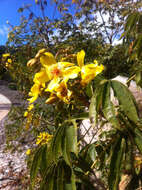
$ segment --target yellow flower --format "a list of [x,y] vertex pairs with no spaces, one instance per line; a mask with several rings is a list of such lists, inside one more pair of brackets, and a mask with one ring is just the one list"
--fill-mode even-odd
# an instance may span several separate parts
[[90,64],[84,65],[84,60],[85,54],[84,50],[81,50],[81,51],[77,53],[77,62],[79,66],[81,69],[81,79],[82,77],[81,83],[82,85],[86,85],[87,84],[97,76],[95,75],[97,75],[103,71],[104,70],[104,66],[102,65],[98,65],[97,61],[95,60],[94,59],[94,64]]
[[31,153],[31,149],[29,149],[26,151],[26,155],[30,155]]
[[62,72],[60,68],[59,68],[57,63],[49,66],[46,66],[46,71],[48,74],[50,80],[55,79],[53,78],[61,77],[62,76]]
[[72,93],[71,91],[67,89],[67,85],[65,81],[62,81],[55,89],[55,90],[57,97],[63,101],[68,104],[71,97]]
[[27,117],[28,116],[28,112],[26,110],[24,113],[24,117]]
[[[51,80],[56,77],[59,77],[63,79],[65,75],[67,78],[67,74],[69,79],[70,78],[69,75],[70,74],[72,74],[77,66],[74,66],[74,64],[69,62],[56,62],[55,58],[54,57],[51,53],[47,52],[46,52],[40,57],[40,61],[42,65],[43,65],[46,70],[47,74],[49,78],[49,80]],[[66,69],[71,69],[67,71],[66,70]],[[73,72],[72,70],[73,68]],[[69,72],[70,70],[70,73]]]
[[27,111],[31,111],[34,107],[34,105],[32,104],[30,104],[27,109],[29,110]]
[[51,135],[46,132],[42,132],[42,134],[41,132],[39,136],[37,136],[36,144],[38,145],[41,144],[41,145],[46,144],[52,139],[53,135]]
[[64,80],[65,81],[67,82],[69,79],[73,79],[77,77],[80,70],[80,68],[76,66],[72,66],[68,67],[69,65],[73,65],[72,63],[68,63],[66,62],[67,64],[59,62],[59,63],[53,65],[48,67],[47,69],[49,78],[50,78],[50,82],[47,87],[46,90],[46,91],[53,92],[55,88],[59,85],[60,82]]
[[1,56],[5,58],[10,56],[10,54],[8,53],[4,54]]
[[[43,65],[46,70],[47,77],[50,81],[45,91],[53,92],[54,91],[57,86],[58,88],[59,83],[63,80],[67,82],[69,79],[73,79],[77,77],[79,72],[80,72],[80,68],[72,63],[68,62],[56,62],[55,58],[54,57],[51,53],[47,52],[46,52],[41,55],[40,60],[41,64]],[[36,80],[33,81],[36,82]]]
[[7,60],[8,63],[12,63],[12,60],[10,59]]
[[[58,62],[58,63],[47,66],[45,66],[46,70],[47,73],[50,80],[55,79],[53,78],[61,77],[59,78],[64,79],[66,78],[71,79],[72,77],[71,75],[74,73],[75,69],[77,66],[73,66],[75,65],[73,63],[65,62]],[[78,76],[76,75],[75,75],[74,78]]]
[[7,61],[5,65],[7,67],[9,67],[9,63]]
[[28,130],[29,130],[30,126],[30,122],[26,122],[25,129]]
[[53,82],[53,84],[50,83],[50,87],[48,84],[48,89],[44,90],[46,91],[50,91],[52,92],[50,96],[46,101],[47,104],[50,104],[56,102],[58,98],[68,104],[70,100],[72,93],[71,91],[67,89],[67,85],[65,81],[64,80],[59,83],[58,80],[56,84],[53,80],[50,82]]

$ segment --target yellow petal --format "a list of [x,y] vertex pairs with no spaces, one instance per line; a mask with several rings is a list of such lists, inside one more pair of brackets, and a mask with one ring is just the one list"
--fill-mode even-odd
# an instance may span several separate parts
[[77,62],[80,68],[81,67],[85,64],[84,63],[85,51],[83,50],[81,50],[81,51],[77,53]]
[[67,85],[65,81],[61,81],[63,82],[59,83],[58,87],[56,88],[55,89],[57,97],[63,101],[68,104],[71,97],[72,93],[71,91],[67,89]]
[[63,69],[62,73],[63,77],[63,79],[67,81],[69,79],[73,79],[78,77],[78,73],[80,72],[80,67],[76,66],[74,66],[67,68]]
[[27,111],[31,111],[34,107],[34,105],[32,104],[30,104],[27,109],[29,110]]
[[38,97],[38,95],[33,96],[32,98],[26,99],[31,103],[35,102]]
[[65,81],[63,81],[59,83],[58,84],[55,89],[56,92],[62,92],[64,91],[62,90],[67,91],[67,85]]
[[37,62],[37,59],[35,58],[30,59],[27,63],[28,68],[29,67],[33,65]]
[[2,57],[9,57],[11,55],[8,53],[4,54],[3,53]]
[[97,76],[95,75],[97,75],[103,71],[104,67],[103,65],[97,66],[95,65],[97,64],[90,64],[83,66],[81,70],[81,75],[82,81],[80,82],[84,85],[85,84],[87,84]]
[[35,74],[34,78],[33,82],[34,80],[34,83],[36,83],[40,84],[45,83],[49,81],[49,78],[47,74],[45,69],[42,69],[41,71]]
[[94,60],[95,67],[96,66],[98,66],[98,64],[97,60]]
[[39,94],[40,92],[40,85],[38,84],[34,84],[32,87],[30,93],[31,91],[30,96],[34,96]]
[[12,60],[10,59],[7,60],[8,63],[12,63]]
[[34,84],[31,89],[30,94],[29,92],[29,96],[33,96],[31,98],[27,99],[30,103],[33,103],[38,97],[40,93],[41,89],[40,87],[42,86],[38,84]]
[[26,151],[26,155],[30,155],[31,153],[31,149],[29,149]]
[[46,52],[40,57],[40,61],[43,66],[48,66],[54,64],[56,64],[56,61],[53,55],[54,54],[48,53],[50,52]]
[[72,93],[70,90],[67,90],[67,92],[66,96],[63,96],[62,93],[58,92],[57,93],[57,97],[61,100],[67,104],[71,103],[70,102],[70,100]]
[[46,52],[46,49],[44,48],[40,50],[39,50],[35,57],[35,58],[39,59],[37,58],[40,58],[41,55]]
[[103,71],[104,70],[104,66],[102,64],[96,67],[96,75],[97,75]]
[[57,101],[58,98],[57,97],[55,94],[51,94],[49,98],[47,99],[45,103],[47,104],[51,104]]
[[96,74],[95,70],[96,72],[95,65],[93,64],[88,64],[90,65],[86,65],[82,67],[81,74],[82,81],[80,82],[83,84],[87,84],[92,80],[95,78]]
[[60,80],[60,78],[56,77],[58,78],[53,78],[53,81],[52,79],[45,90],[46,91],[53,92],[55,88],[57,88],[59,84]]
[[28,116],[28,112],[26,110],[24,113],[24,117],[27,117]]
[[60,69],[72,66],[75,64],[68,62],[58,62],[58,65]]

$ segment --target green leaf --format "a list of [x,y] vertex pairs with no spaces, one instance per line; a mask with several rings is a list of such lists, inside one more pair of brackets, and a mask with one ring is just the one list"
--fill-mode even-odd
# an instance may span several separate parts
[[72,171],[71,180],[72,190],[76,190],[76,180],[75,175],[73,171],[73,168]]
[[65,184],[65,190],[72,190],[72,185],[70,184]]
[[93,144],[89,144],[83,147],[81,151],[80,150],[80,155],[82,159],[83,162],[83,158],[85,162],[91,167],[91,166],[94,162],[95,161],[97,156],[96,150],[96,146],[93,142]]
[[108,182],[109,186],[109,190],[118,190],[118,186],[120,179],[121,171],[121,167],[123,155],[125,148],[125,139],[120,137],[119,137],[116,142],[113,148],[113,150],[110,166],[110,172]]
[[65,175],[64,170],[62,163],[61,162],[58,166],[57,171],[57,190],[63,190],[64,188],[64,173]]
[[68,155],[67,148],[67,140],[65,136],[62,140],[62,153],[65,160],[68,165],[70,165],[70,155]]
[[135,76],[135,80],[138,86],[139,84],[141,86],[142,79],[141,72],[142,71],[137,71]]
[[94,126],[95,126],[97,122],[97,118],[98,112],[101,106],[102,102],[102,97],[104,89],[105,84],[103,84],[99,86],[95,91],[91,99],[89,110],[89,114],[90,120],[93,125]]
[[111,103],[111,99],[110,94],[111,86],[109,81],[108,83],[106,83],[104,88],[103,95],[102,107],[105,118],[116,128],[120,130],[121,130],[119,122],[116,116],[116,113],[115,108],[112,102]]
[[63,156],[65,160],[69,165],[71,164],[70,153],[73,152],[74,152],[76,155],[78,151],[77,148],[77,126],[75,124],[75,121],[71,121],[74,123],[74,125],[69,125],[69,127],[66,123],[64,126],[60,126],[57,130],[55,136],[53,138],[51,146],[53,159],[57,162],[59,157],[62,156]]
[[64,134],[65,130],[65,126],[60,126],[57,130],[54,137],[53,137],[51,146],[52,152],[52,154],[54,161],[58,161],[57,160],[62,154],[62,147],[61,146],[62,138],[65,138]]
[[140,129],[136,128],[134,130],[134,139],[135,143],[137,146],[140,152],[142,153],[142,131]]
[[30,175],[31,180],[32,184],[33,187],[35,179],[35,178],[37,175],[41,162],[42,158],[43,146],[41,146],[37,151],[34,156],[31,168]]
[[134,13],[129,15],[127,18],[126,24],[125,27],[125,31],[129,32],[130,31],[131,32],[136,26],[136,24],[138,20],[140,15],[139,12],[134,12]]
[[96,148],[95,144],[90,144],[87,151],[87,160],[90,161],[88,160],[92,161],[92,163],[95,161],[96,157]]
[[47,158],[47,156],[49,160],[48,153],[47,151],[50,151],[48,150],[47,149],[47,145],[45,145],[47,144],[43,145],[43,148],[41,156],[42,158],[40,159],[42,159],[40,163],[40,171],[42,176],[44,176],[45,170],[46,172],[48,162]]
[[74,125],[70,126],[67,126],[66,129],[66,134],[67,146],[67,150],[71,152],[74,152],[76,155],[78,153],[77,144],[77,126],[75,121],[74,120]]
[[127,139],[126,145],[125,158],[125,170],[130,173],[131,173],[133,168],[134,168],[133,163],[133,144],[132,144],[130,139]]
[[91,98],[93,94],[93,91],[91,83],[89,83],[85,89],[85,91],[88,97]]
[[82,112],[84,113],[80,113],[76,115],[69,120],[67,121],[76,120],[82,120],[90,118],[89,117],[89,113],[87,112]]
[[74,125],[70,126],[66,126],[65,131],[64,138],[62,140],[62,150],[65,161],[70,165],[71,165],[71,160],[70,156],[71,152],[75,153],[76,154],[78,153],[77,142],[77,127],[75,123]]
[[[42,180],[40,187],[41,190],[48,190],[46,189],[50,190],[53,190],[55,183],[54,176],[55,178],[56,170],[56,165],[55,164],[51,164],[50,167],[49,166],[45,174],[43,179]],[[47,182],[48,179],[48,184]]]
[[118,99],[119,103],[122,107],[124,112],[128,118],[132,121],[137,124],[139,120],[137,109],[136,103],[134,98],[132,94],[128,89],[126,86],[119,82],[114,80],[112,80],[111,83],[111,85],[113,89],[115,97]]

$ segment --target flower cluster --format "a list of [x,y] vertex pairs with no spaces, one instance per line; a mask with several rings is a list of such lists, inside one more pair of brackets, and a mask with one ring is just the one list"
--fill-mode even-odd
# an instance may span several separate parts
[[34,105],[32,104],[30,104],[27,109],[28,110],[24,112],[24,117],[28,118],[27,119],[25,128],[28,130],[32,121],[32,113],[29,112],[34,108]]
[[2,55],[3,60],[5,63],[5,67],[7,68],[11,67],[12,59],[10,58],[10,54],[8,53]]
[[49,134],[46,132],[42,132],[42,134],[41,132],[39,136],[37,136],[36,144],[39,145],[39,144],[42,145],[46,144],[51,140],[53,136]]
[[32,97],[28,99],[29,103],[29,104],[33,104],[35,101],[43,91],[49,93],[50,95],[46,101],[46,103],[52,103],[58,100],[59,99],[68,104],[70,101],[73,92],[72,91],[68,89],[68,82],[70,79],[74,79],[80,76],[80,83],[83,87],[86,85],[95,78],[98,74],[102,72],[104,68],[103,65],[98,65],[97,61],[95,59],[93,63],[85,65],[84,64],[85,53],[83,49],[81,51],[77,53],[77,65],[73,63],[60,61],[62,62],[57,62],[52,54],[43,49],[38,52],[36,56],[27,63],[28,66],[35,64],[38,58],[39,58],[41,65],[42,66],[40,71],[36,73],[33,80],[34,84],[31,89],[29,96],[31,96]]

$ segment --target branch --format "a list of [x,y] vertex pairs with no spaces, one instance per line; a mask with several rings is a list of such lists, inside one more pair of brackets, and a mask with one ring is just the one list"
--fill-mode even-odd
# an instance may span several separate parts
[[112,43],[112,39],[111,39],[106,27],[104,19],[100,9],[99,8],[99,13],[102,20],[105,31],[107,37],[110,43],[111,45]]

